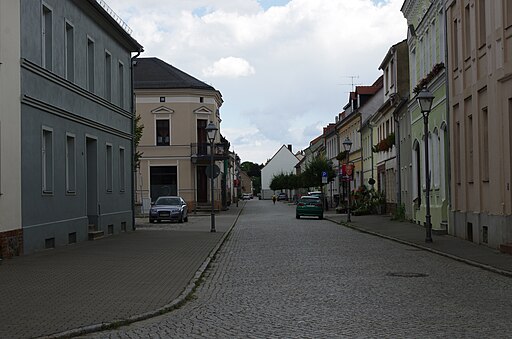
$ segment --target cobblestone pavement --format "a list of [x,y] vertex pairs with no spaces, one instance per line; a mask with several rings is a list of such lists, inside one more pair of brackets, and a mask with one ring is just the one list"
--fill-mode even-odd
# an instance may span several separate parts
[[92,334],[91,338],[323,338],[356,337],[456,338],[509,337],[512,332],[512,279],[402,244],[355,231],[325,220],[307,219],[296,220],[293,207],[285,204],[254,200],[248,202],[235,227],[207,271],[203,282],[196,291],[194,298],[178,309],[166,314],[111,331]]

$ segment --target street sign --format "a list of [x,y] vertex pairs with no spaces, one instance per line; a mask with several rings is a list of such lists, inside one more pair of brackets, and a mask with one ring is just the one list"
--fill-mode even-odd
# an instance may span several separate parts
[[[216,165],[214,165],[213,168],[213,178],[216,178],[220,173],[220,168]],[[209,165],[205,168],[206,175],[209,179],[210,178],[212,177],[212,173],[211,166]]]

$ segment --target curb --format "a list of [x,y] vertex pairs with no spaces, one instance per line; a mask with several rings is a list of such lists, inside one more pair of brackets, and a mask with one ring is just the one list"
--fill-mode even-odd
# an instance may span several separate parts
[[197,271],[192,279],[179,296],[168,304],[158,309],[141,314],[135,315],[128,318],[116,321],[85,326],[46,336],[37,337],[41,339],[47,339],[68,338],[113,329],[164,314],[183,306],[194,292],[199,285],[200,281],[211,262],[226,240],[237,223],[240,216],[246,204],[243,204],[237,214],[233,223],[225,233],[217,244],[213,249]]
[[342,221],[337,221],[327,217],[323,218],[332,222],[343,226],[360,232],[383,238],[417,248],[461,262],[476,267],[495,273],[508,277],[512,278],[512,272],[510,271],[499,269],[495,267],[477,262],[434,249],[414,243],[390,236],[372,231],[366,230]]

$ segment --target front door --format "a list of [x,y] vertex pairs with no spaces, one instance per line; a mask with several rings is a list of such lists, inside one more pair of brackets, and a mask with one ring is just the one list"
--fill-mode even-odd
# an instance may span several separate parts
[[208,179],[206,175],[206,166],[197,166],[197,199],[198,203],[206,203],[208,200]]

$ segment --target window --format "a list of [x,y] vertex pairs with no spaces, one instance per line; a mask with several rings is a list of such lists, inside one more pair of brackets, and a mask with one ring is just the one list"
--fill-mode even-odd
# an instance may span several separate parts
[[467,118],[466,134],[467,156],[467,162],[466,166],[467,170],[467,182],[472,184],[473,180],[473,166],[474,162],[473,160],[474,154],[473,131],[473,119],[472,115],[468,115]]
[[478,21],[479,29],[479,39],[478,43],[480,48],[486,45],[486,10],[485,12],[486,1],[484,0],[479,0],[478,3],[478,13],[479,23]]
[[156,145],[159,146],[169,146],[170,144],[169,119],[164,119],[166,120],[156,120]]
[[66,66],[65,64],[66,70],[66,79],[70,81],[74,81],[74,68],[75,64],[74,57],[74,28],[69,22],[65,22],[65,44],[66,44],[65,48],[66,54],[65,58]]
[[455,155],[455,180],[457,184],[461,184],[461,162],[460,164],[461,158],[461,153],[460,148],[462,147],[461,144],[460,140],[461,130],[460,122],[458,121],[456,122],[455,137],[455,143],[454,147]]
[[507,28],[512,26],[512,4],[509,0],[505,0],[504,2],[505,8],[506,6],[504,13],[505,11],[505,27]]
[[76,193],[76,159],[75,136],[70,134],[66,135],[66,193]]
[[111,100],[112,84],[112,70],[111,59],[111,55],[110,53],[106,51],[105,54],[105,98],[109,101]]
[[42,8],[42,66],[48,70],[52,70],[52,58],[53,48],[52,44],[53,40],[52,33],[52,11],[47,7],[43,5]]
[[87,41],[87,79],[88,89],[90,92],[94,92],[94,65],[95,67],[94,58],[94,41],[88,38]]
[[458,39],[458,23],[456,18],[453,22],[452,41],[452,58],[453,68],[455,71],[458,67],[459,58],[458,51],[458,44],[459,46]]
[[489,160],[490,162],[489,155],[490,150],[489,147],[489,138],[488,115],[488,111],[487,107],[483,107],[481,111],[482,116],[481,129],[481,139],[482,137],[481,144],[482,150],[481,152],[482,158],[480,162],[482,166],[482,181],[489,181]]
[[413,48],[411,52],[410,63],[411,85],[414,89],[414,86],[416,86],[417,80],[417,69],[416,48]]
[[446,28],[444,24],[445,20],[444,14],[444,10],[440,10],[438,16],[438,18],[437,22],[439,23],[438,26],[439,33],[437,35],[438,42],[439,55],[437,59],[443,62],[447,62],[445,60]]
[[430,45],[431,65],[430,69],[431,68],[436,64],[437,58],[437,38],[438,34],[436,34],[437,32],[436,21],[434,20],[431,25],[431,32],[430,41],[431,47]]
[[424,55],[425,68],[424,68],[426,73],[428,73],[431,68],[431,54],[432,52],[430,44],[431,38],[430,29],[429,31],[428,27],[425,33],[424,43],[425,43],[424,49],[423,49],[425,54]]
[[42,155],[42,190],[44,194],[49,194],[53,193],[53,131],[48,128],[43,128],[42,133],[42,143],[41,147]]
[[113,172],[112,145],[108,144],[106,146],[106,167],[105,165],[106,171],[106,188],[107,192],[112,192]]
[[[395,73],[394,60],[391,60],[390,67],[390,75],[391,79],[390,82],[390,86],[392,89],[395,84]],[[396,93],[396,90],[395,91]]]
[[124,66],[122,62],[119,62],[118,69],[118,81],[119,101],[119,105],[122,109],[124,106]]
[[119,151],[119,180],[120,190],[121,192],[125,192],[125,150],[124,148],[120,148]]
[[471,31],[470,10],[470,6],[469,4],[465,7],[464,14],[464,58],[466,59],[470,58],[471,54]]

